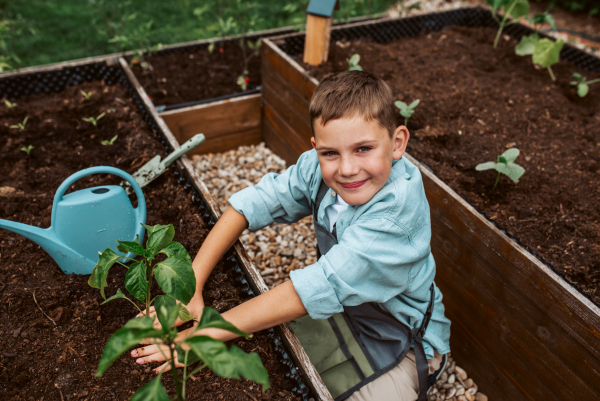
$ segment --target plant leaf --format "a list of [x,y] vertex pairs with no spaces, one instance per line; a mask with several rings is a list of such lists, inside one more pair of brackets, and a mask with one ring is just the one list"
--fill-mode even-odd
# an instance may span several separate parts
[[173,257],[187,261],[192,263],[192,259],[186,249],[178,242],[172,241],[164,248],[159,252],[166,255],[169,257]]
[[407,104],[401,101],[395,101],[395,103],[394,103],[397,108],[401,110],[400,111],[406,110],[408,108]]
[[509,177],[513,182],[517,182],[520,177],[524,174],[525,170],[524,168],[512,162],[507,164],[498,163],[496,166],[496,170],[501,173]]
[[114,295],[110,297],[101,303],[101,305],[103,305],[115,299],[116,299],[122,298],[130,300],[129,299],[120,289],[117,289],[117,293]]
[[134,297],[143,302],[147,301],[146,300],[147,290],[147,277],[146,266],[143,261],[139,261],[132,264],[129,268],[125,276],[125,287]]
[[96,374],[97,377],[101,376],[119,356],[130,348],[136,345],[145,338],[159,337],[162,333],[161,331],[152,329],[153,319],[145,317],[131,319],[124,327],[120,329],[108,340],[99,363],[98,370]]
[[510,15],[514,18],[519,18],[528,15],[530,8],[528,0],[512,0],[505,6],[505,10],[511,10]]
[[145,250],[143,246],[139,242],[139,235],[136,234],[136,237],[134,241],[121,241],[117,240],[118,245],[117,248],[120,252],[126,253],[130,252],[136,255],[145,255]]
[[175,234],[174,228],[172,224],[166,225],[160,225],[150,226],[143,224],[143,226],[147,229],[148,233],[148,239],[146,243],[146,249],[152,251],[155,255],[163,248],[171,242]]
[[487,162],[479,164],[474,168],[478,171],[482,171],[491,169],[495,169],[496,163],[497,162],[489,161],[491,162]]
[[157,377],[150,382],[139,388],[137,392],[131,397],[130,401],[171,401],[161,383],[161,373]]
[[589,87],[587,83],[583,82],[577,84],[577,93],[579,97],[584,97],[588,94],[589,90]]
[[545,22],[549,24],[551,27],[553,31],[557,31],[555,20],[552,15],[548,14],[544,14],[545,16]]
[[262,384],[262,391],[265,392],[270,386],[268,375],[267,371],[263,365],[259,355],[255,352],[247,354],[243,350],[233,344],[229,351],[231,355],[235,360],[239,373],[245,378],[256,382]]
[[352,65],[349,67],[349,71],[355,71],[355,70],[359,71],[363,71],[363,68],[359,65]]
[[158,284],[166,294],[186,304],[190,301],[194,294],[196,289],[196,280],[194,272],[192,268],[192,263],[186,260],[180,259],[176,257],[169,257],[164,261],[159,263],[155,266],[154,271]]
[[539,65],[543,68],[546,68],[552,65],[557,63],[559,59],[560,52],[565,42],[562,39],[555,42],[551,40],[546,38],[542,38],[536,43],[533,55],[533,62]]
[[104,292],[104,290],[107,286],[106,278],[110,269],[117,260],[122,257],[122,256],[115,253],[111,248],[106,248],[102,253],[99,258],[99,260],[95,266],[91,275],[88,281],[89,285],[94,288],[99,288],[103,298],[106,299]]
[[575,72],[572,76],[577,79],[580,80],[584,77],[579,73]]
[[360,59],[360,55],[356,54],[352,55],[348,62],[349,62],[350,65],[357,65],[359,63]]
[[534,52],[536,43],[539,39],[538,35],[535,33],[529,36],[525,36],[521,37],[521,41],[515,48],[515,53],[520,56],[532,55]]
[[512,162],[518,157],[520,153],[519,149],[515,148],[510,148],[503,153],[502,156],[504,156],[507,161],[508,162]]
[[180,304],[179,306],[178,315],[179,319],[185,322],[195,319],[195,316],[194,316],[190,313],[186,307]]
[[413,109],[420,103],[420,99],[417,99],[414,101],[409,105],[408,106],[409,109]]
[[201,319],[198,325],[194,331],[201,329],[208,328],[217,328],[227,330],[241,336],[248,337],[252,336],[238,329],[232,324],[228,322],[223,319],[219,312],[209,307],[204,307]]
[[178,316],[179,306],[174,298],[165,295],[157,296],[154,302],[155,309],[158,319],[162,326],[162,330],[165,334],[168,333],[170,328],[172,328]]

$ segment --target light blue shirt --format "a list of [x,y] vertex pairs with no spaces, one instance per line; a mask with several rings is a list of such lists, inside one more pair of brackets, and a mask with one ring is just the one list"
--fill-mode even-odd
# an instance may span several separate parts
[[[307,311],[313,319],[325,319],[343,310],[343,306],[352,306],[370,302],[378,303],[400,321],[411,328],[420,327],[430,299],[430,287],[434,279],[436,268],[430,246],[431,232],[430,213],[419,169],[405,158],[393,161],[390,177],[382,189],[365,204],[351,206],[339,214],[336,225],[338,244],[333,247],[315,263],[290,273],[291,280]],[[275,222],[291,223],[311,214],[311,204],[315,200],[322,177],[316,150],[310,150],[301,155],[296,165],[291,165],[282,175],[267,173],[256,186],[247,188],[233,195],[229,200],[230,205],[248,219],[250,231],[256,231]],[[424,338],[424,348],[429,359],[433,357],[433,347],[441,354],[449,352],[450,321],[445,317],[441,291],[435,286],[435,302],[432,317]],[[336,201],[330,190],[323,200],[317,213],[318,224],[329,227],[326,208]]]

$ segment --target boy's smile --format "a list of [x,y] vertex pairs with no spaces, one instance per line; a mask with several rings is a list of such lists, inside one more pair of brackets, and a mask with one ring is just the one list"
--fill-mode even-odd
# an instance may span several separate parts
[[387,130],[375,120],[368,122],[360,116],[342,118],[328,121],[323,127],[320,116],[314,122],[315,137],[311,138],[311,143],[317,152],[322,173],[323,179],[328,186],[342,197],[345,202],[351,205],[360,205],[369,201],[385,184],[389,178],[393,160],[400,159],[405,151],[409,136],[408,130],[403,126],[397,127],[391,139]]

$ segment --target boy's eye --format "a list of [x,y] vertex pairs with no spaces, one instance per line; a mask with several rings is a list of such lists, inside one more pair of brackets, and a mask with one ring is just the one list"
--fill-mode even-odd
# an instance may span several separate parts
[[362,152],[363,153],[368,151],[372,149],[371,147],[367,146],[362,146],[362,147],[357,148],[358,152]]
[[324,156],[331,156],[336,154],[336,152],[332,151],[328,151],[321,154]]

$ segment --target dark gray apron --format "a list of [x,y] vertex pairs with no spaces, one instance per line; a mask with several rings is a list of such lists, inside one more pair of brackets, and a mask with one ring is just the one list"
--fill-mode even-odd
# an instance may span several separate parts
[[[344,306],[344,311],[333,316],[326,320],[314,320],[307,315],[290,323],[293,329],[328,389],[336,401],[343,400],[362,387],[397,366],[404,358],[410,349],[413,340],[419,383],[419,394],[418,401],[426,401],[427,383],[429,369],[423,346],[422,340],[431,317],[434,301],[434,288],[432,283],[431,290],[431,297],[427,310],[420,328],[412,330],[375,303],[367,303],[356,306]],[[317,256],[328,252],[337,242],[335,225],[332,233],[317,222],[317,212],[323,198],[330,188],[322,181],[314,204],[312,205],[314,226],[317,240]]]

